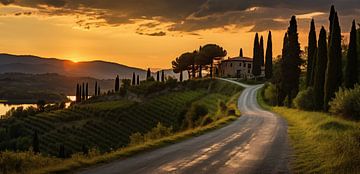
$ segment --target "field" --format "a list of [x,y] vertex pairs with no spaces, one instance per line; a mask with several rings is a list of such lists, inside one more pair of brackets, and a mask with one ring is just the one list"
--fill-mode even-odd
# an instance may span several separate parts
[[[93,102],[87,102],[83,104],[77,104],[67,109],[56,111],[43,113],[23,118],[12,118],[5,120],[0,120],[1,127],[0,132],[6,135],[0,139],[0,147],[3,151],[7,149],[10,152],[4,152],[0,162],[0,166],[6,164],[6,161],[2,161],[6,155],[8,159],[16,158],[23,159],[20,163],[26,165],[30,157],[27,151],[31,146],[32,138],[35,131],[39,134],[41,156],[40,154],[38,166],[34,165],[32,167],[40,167],[56,164],[59,159],[55,158],[59,153],[59,146],[64,144],[66,156],[68,157],[73,156],[68,160],[72,161],[79,154],[83,153],[85,147],[90,150],[89,154],[98,158],[100,154],[113,154],[115,149],[122,149],[129,146],[130,140],[130,135],[138,132],[143,134],[148,132],[159,123],[167,127],[171,127],[175,135],[188,131],[183,125],[186,114],[193,104],[197,103],[206,106],[209,112],[207,115],[211,118],[212,122],[220,123],[229,121],[220,110],[220,102],[225,103],[230,107],[236,108],[236,97],[243,88],[226,82],[220,81],[201,80],[197,82],[188,82],[183,84],[183,88],[156,95],[149,96],[136,101],[124,98],[111,101]],[[26,151],[21,153],[11,153],[15,150]],[[23,171],[28,168],[23,166],[17,169]],[[187,137],[195,133],[191,132],[182,136]],[[9,131],[14,129],[19,130],[9,134]],[[209,129],[218,125],[214,123]],[[173,138],[175,142],[179,138]],[[123,153],[128,152],[119,150]]]
[[289,127],[288,132],[293,153],[291,164],[292,169],[294,173],[360,173],[360,122],[349,121],[337,116],[326,114],[327,113],[301,111],[296,109],[291,109],[283,107],[271,107],[265,104],[261,96],[258,94],[258,101],[263,107],[277,113],[286,119]]

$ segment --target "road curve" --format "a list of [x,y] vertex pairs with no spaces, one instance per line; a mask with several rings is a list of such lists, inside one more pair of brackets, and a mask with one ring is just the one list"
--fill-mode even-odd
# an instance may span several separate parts
[[232,82],[246,87],[242,93],[238,100],[238,106],[243,115],[240,118],[227,126],[200,136],[172,145],[149,152],[144,153],[124,160],[115,161],[111,163],[96,167],[87,169],[79,172],[85,174],[116,174],[120,173],[129,174],[148,173],[152,174],[171,173],[176,173],[195,174],[204,173],[208,174],[217,173],[231,174],[236,173],[246,174],[247,173],[290,173],[288,165],[289,152],[287,138],[287,126],[285,121],[280,117],[271,112],[261,109],[257,103],[256,98],[256,92],[262,85],[250,86],[236,82]]

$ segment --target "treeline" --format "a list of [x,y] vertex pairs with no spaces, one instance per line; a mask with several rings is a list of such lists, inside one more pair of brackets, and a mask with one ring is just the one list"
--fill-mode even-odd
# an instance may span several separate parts
[[[316,34],[315,19],[311,20],[308,43],[308,53],[306,61],[300,58],[301,51],[298,37],[296,17],[292,16],[288,30],[285,34],[283,43],[282,58],[277,62],[275,75],[272,80],[273,86],[269,86],[265,91],[265,98],[271,103],[275,105],[292,107],[295,106],[301,109],[323,111],[333,111],[333,107],[341,105],[342,109],[340,114],[346,112],[348,117],[358,117],[359,113],[354,112],[360,105],[360,97],[351,99],[349,98],[344,100],[344,95],[349,93],[359,96],[356,92],[360,90],[353,88],[360,88],[355,84],[359,83],[359,70],[358,57],[360,45],[356,45],[359,43],[355,21],[355,19],[352,23],[348,48],[344,50],[342,44],[342,37],[338,14],[332,5],[329,18],[330,26],[327,33],[325,27],[321,27],[318,39]],[[305,63],[307,64],[305,82],[305,89],[299,90],[301,74],[301,67]],[[349,114],[348,110],[352,110]]]
[[[262,35],[259,41],[259,37],[257,32],[255,35],[253,51],[253,61],[252,74],[254,75],[255,79],[260,76],[262,75],[262,67],[266,68],[265,69],[265,78],[267,79],[271,79],[273,75],[273,63],[272,40],[272,36],[271,31],[269,31],[268,36],[266,52],[265,54],[264,49],[264,40]],[[240,57],[244,57],[242,55],[242,48],[241,51]]]
[[227,51],[218,45],[214,44],[208,44],[200,47],[199,50],[195,50],[191,52],[187,52],[182,54],[173,61],[172,62],[173,71],[176,73],[180,73],[180,81],[183,81],[183,71],[187,71],[188,73],[189,79],[193,79],[197,77],[202,79],[203,75],[203,70],[209,70],[209,74],[210,78],[214,77],[215,74],[218,74],[218,68],[214,66],[214,61],[219,60],[220,60],[227,55]]

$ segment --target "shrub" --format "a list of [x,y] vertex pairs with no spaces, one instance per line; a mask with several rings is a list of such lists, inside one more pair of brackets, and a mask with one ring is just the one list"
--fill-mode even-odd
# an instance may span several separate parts
[[306,110],[310,111],[315,110],[316,106],[314,94],[314,92],[313,88],[309,87],[311,88],[307,88],[306,90],[300,91],[294,100],[294,104],[296,108],[304,110]]
[[264,99],[269,105],[274,106],[277,104],[277,93],[276,86],[270,83],[266,83],[264,87],[263,94]]
[[194,103],[191,107],[189,111],[187,112],[186,117],[186,124],[188,128],[191,128],[195,127],[199,124],[198,122],[201,118],[202,117],[207,115],[208,113],[208,111],[207,107],[203,105],[198,103]]
[[138,132],[136,133],[132,133],[134,134],[130,135],[130,145],[136,145],[144,143],[144,138],[142,134]]
[[152,128],[151,131],[148,132],[143,135],[142,134],[138,132],[131,135],[130,138],[130,145],[137,145],[145,143],[152,140],[156,140],[170,135],[172,134],[172,127],[169,128],[164,126],[160,123],[158,123],[156,127]]
[[205,126],[213,122],[214,121],[211,117],[207,115],[208,116],[206,116],[202,119],[201,126]]
[[360,87],[359,85],[355,85],[354,89],[348,89],[340,88],[340,89],[336,94],[335,98],[329,103],[330,105],[330,112],[344,116],[350,118],[356,119],[360,119]]

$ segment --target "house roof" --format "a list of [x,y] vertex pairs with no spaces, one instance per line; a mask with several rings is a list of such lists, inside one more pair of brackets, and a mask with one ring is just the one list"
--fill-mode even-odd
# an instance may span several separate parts
[[252,58],[244,57],[233,57],[235,58],[231,58],[221,61],[224,62],[229,62],[236,61],[240,61],[245,62],[243,61],[247,62],[251,62],[254,60]]

